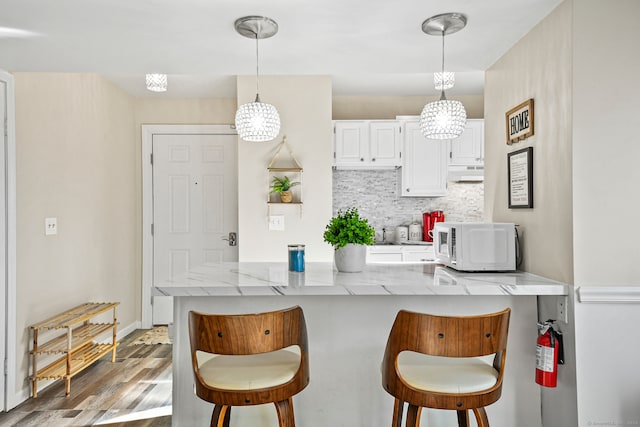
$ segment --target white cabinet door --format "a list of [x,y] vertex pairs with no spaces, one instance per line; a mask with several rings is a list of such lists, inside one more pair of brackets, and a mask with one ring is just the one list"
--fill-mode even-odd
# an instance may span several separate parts
[[369,157],[368,140],[368,121],[337,121],[334,123],[335,141],[335,166],[349,166],[360,167],[364,165],[365,161],[368,162]]
[[402,176],[401,197],[434,197],[446,195],[447,185],[448,141],[427,139],[421,134],[418,121],[409,121],[404,123],[404,152],[402,162]]
[[368,169],[385,168],[400,166],[401,149],[400,128],[400,122],[391,120],[364,120],[360,121],[352,120],[334,121],[334,164],[339,167]]
[[370,264],[381,263],[401,263],[403,260],[403,248],[399,245],[395,246],[389,245],[374,245],[372,246],[367,246],[366,262]]
[[369,150],[371,163],[376,166],[400,166],[401,141],[400,136],[400,123],[396,121],[371,121],[369,124]]
[[435,262],[435,255],[434,251],[433,246],[429,245],[430,246],[418,247],[414,247],[410,246],[405,249],[403,253],[403,261],[411,263],[412,262]]
[[483,165],[483,149],[484,123],[484,119],[468,119],[465,130],[458,138],[451,140],[451,147],[449,164],[454,165]]
[[382,263],[433,263],[435,260],[434,250],[432,245],[395,245],[391,246],[385,245],[375,245],[371,246],[367,246],[367,263],[371,264]]

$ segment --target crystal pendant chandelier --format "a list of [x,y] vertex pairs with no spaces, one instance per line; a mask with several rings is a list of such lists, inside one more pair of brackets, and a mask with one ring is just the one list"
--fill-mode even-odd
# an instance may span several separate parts
[[158,92],[165,92],[167,89],[167,83],[168,83],[166,74],[146,74],[146,87],[149,91]]
[[434,75],[434,85],[436,90],[443,90],[450,89],[454,86],[455,82],[455,72],[435,72]]
[[[441,85],[441,96],[439,100],[425,105],[420,117],[420,128],[422,133],[426,138],[433,139],[452,139],[461,135],[464,130],[466,123],[466,110],[461,102],[453,100],[448,100],[445,95],[445,85]],[[466,26],[466,17],[458,13],[446,13],[429,18],[423,22],[422,27],[423,32],[430,35],[442,35],[442,75],[444,78],[444,41],[445,35],[454,33],[460,30]]]
[[258,40],[271,37],[277,33],[278,29],[277,23],[273,20],[269,18],[261,16],[247,16],[235,20],[235,27],[237,32],[246,37],[255,38],[256,42],[256,97],[254,102],[244,104],[239,107],[236,113],[235,120],[236,129],[240,138],[246,141],[257,142],[271,141],[276,138],[280,130],[280,118],[277,110],[273,105],[261,102],[259,94],[259,69]]

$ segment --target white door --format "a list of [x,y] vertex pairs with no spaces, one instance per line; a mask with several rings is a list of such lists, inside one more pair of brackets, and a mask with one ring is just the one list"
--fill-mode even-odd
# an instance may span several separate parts
[[[237,230],[237,135],[196,134],[154,134],[152,139],[153,199],[153,285],[181,275],[193,267],[209,262],[238,261]],[[152,321],[154,325],[173,323],[172,298],[164,296],[153,296]],[[230,232],[236,237],[230,239]]]
[[0,410],[9,410],[16,406],[22,401],[22,397],[15,391],[21,389],[17,385],[19,381],[16,377],[17,355],[14,345],[17,341],[16,304],[16,194],[15,115],[15,89],[13,77],[0,69],[0,139],[3,143],[0,152],[0,252],[0,330],[0,361],[4,361],[5,375],[0,375]]

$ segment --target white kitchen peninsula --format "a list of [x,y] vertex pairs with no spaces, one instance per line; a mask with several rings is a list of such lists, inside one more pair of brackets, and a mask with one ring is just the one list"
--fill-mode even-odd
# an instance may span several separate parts
[[[388,333],[398,310],[403,309],[432,313],[462,315],[492,312],[512,307],[505,379],[502,398],[486,409],[493,427],[540,427],[540,391],[534,380],[537,309],[536,295],[567,295],[567,285],[525,273],[462,273],[432,264],[398,265],[368,265],[362,273],[338,273],[331,263],[307,263],[305,273],[289,273],[286,263],[223,263],[204,265],[193,269],[184,277],[167,282],[155,289],[160,295],[174,296],[173,426],[208,425],[213,405],[199,400],[193,392],[193,377],[189,352],[187,317],[189,310],[222,313],[260,312],[298,305],[303,308],[308,328],[311,377],[310,385],[294,398],[296,421],[302,427],[382,427],[390,425],[394,399],[382,389],[380,367]],[[273,405],[263,407],[234,408],[231,425],[257,427],[277,425]],[[457,426],[455,412],[423,410],[423,422],[437,421],[439,425]]]

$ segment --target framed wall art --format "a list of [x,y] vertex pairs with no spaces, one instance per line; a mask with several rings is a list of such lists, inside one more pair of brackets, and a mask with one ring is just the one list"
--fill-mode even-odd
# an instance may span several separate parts
[[506,128],[507,144],[510,145],[515,142],[528,138],[530,136],[534,135],[534,103],[533,99],[529,99],[508,111],[506,114]]
[[508,153],[508,208],[533,208],[533,148],[530,147]]

